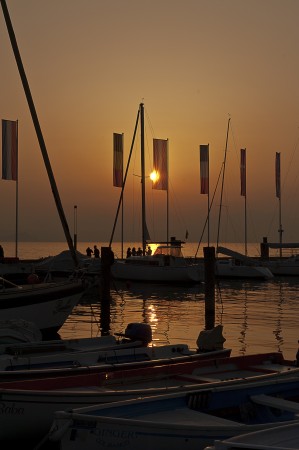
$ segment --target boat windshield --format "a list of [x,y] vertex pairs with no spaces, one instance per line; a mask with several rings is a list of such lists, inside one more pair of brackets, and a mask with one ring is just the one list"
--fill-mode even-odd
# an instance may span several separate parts
[[176,257],[183,257],[182,251],[182,247],[180,246],[168,245],[164,245],[166,246],[158,246],[154,253],[154,255],[168,255]]

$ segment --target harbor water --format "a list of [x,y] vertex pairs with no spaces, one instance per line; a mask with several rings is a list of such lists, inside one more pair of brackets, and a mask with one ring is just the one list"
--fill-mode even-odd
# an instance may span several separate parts
[[[62,338],[84,337],[97,336],[108,333],[122,333],[130,322],[145,322],[151,325],[153,332],[153,344],[158,345],[168,343],[187,343],[190,347],[195,348],[198,335],[205,327],[205,293],[203,284],[185,285],[148,284],[132,282],[111,281],[111,298],[108,317],[102,310],[98,289],[94,288],[85,294],[81,302],[73,311],[59,333]],[[220,280],[216,283],[215,296],[215,325],[222,324],[226,347],[231,347],[233,356],[273,351],[280,351],[287,359],[295,359],[299,336],[299,277],[278,277],[267,281],[253,280]],[[18,244],[18,257],[25,259],[53,256],[67,249],[65,242],[24,242]],[[184,256],[194,256],[198,247],[197,243],[187,243],[183,249]],[[15,243],[2,243],[6,256],[14,256]],[[259,256],[259,244],[248,244],[249,256]],[[93,247],[94,243],[78,243],[77,250],[84,254],[88,246]],[[122,247],[119,243],[112,246],[116,258],[121,256]],[[230,244],[226,247],[245,253],[242,246],[238,244]],[[108,245],[107,243],[96,243],[99,249]],[[202,245],[197,256],[202,256]],[[127,245],[133,246],[132,242],[124,245],[124,252]]]

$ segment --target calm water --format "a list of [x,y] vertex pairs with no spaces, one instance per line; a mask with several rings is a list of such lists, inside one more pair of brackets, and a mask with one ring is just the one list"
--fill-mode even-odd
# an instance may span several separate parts
[[[59,332],[62,338],[100,336],[103,330],[108,330],[112,333],[124,331],[129,322],[146,322],[152,325],[154,343],[173,343],[184,342],[195,348],[199,332],[205,328],[205,305],[203,285],[187,286],[177,286],[114,282],[112,283],[109,319],[104,322],[97,288],[86,294]],[[224,337],[226,338],[225,346],[232,349],[232,355],[237,355],[270,351],[281,351],[286,358],[295,359],[299,334],[299,277],[294,278],[276,278],[270,281],[220,281],[215,293],[216,310],[215,325],[222,324]],[[58,254],[67,248],[66,243],[18,243],[18,254],[20,258],[35,258]],[[2,243],[6,256],[14,256],[15,243]],[[198,244],[194,244],[187,244],[184,251],[185,256],[194,256]],[[248,249],[251,256],[259,255],[259,244],[251,244]],[[87,246],[94,246],[92,243],[78,243],[78,250],[84,253]],[[121,257],[121,247],[118,243],[112,248],[117,256]],[[226,246],[244,252],[242,246],[235,244]],[[108,243],[95,243],[100,248]]]

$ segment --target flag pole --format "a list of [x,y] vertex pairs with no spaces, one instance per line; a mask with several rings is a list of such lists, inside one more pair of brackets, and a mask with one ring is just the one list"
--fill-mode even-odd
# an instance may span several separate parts
[[[124,254],[124,194],[122,197],[122,209],[121,228],[121,257],[123,260]],[[123,158],[122,161],[122,185],[124,184],[123,167]],[[122,149],[124,149],[124,133],[122,133]]]
[[245,218],[245,254],[247,257],[248,252],[247,245],[247,195],[245,194],[244,200],[245,212],[244,210]]
[[77,250],[77,205],[74,205],[74,249]]
[[146,251],[146,213],[145,198],[146,200],[145,191],[145,165],[144,144],[145,146],[144,137],[144,104],[140,102],[140,116],[141,138],[141,177],[142,199],[142,254],[145,255]]
[[282,234],[284,230],[282,228],[282,220],[281,215],[282,217],[281,208],[281,169],[280,156],[280,152],[276,152],[276,160],[275,164],[276,172],[276,196],[279,200],[279,227],[278,231],[279,233],[280,253],[280,259],[282,256]]
[[208,247],[210,247],[210,192],[209,167],[209,143],[208,145],[208,158],[207,163],[208,181],[208,193],[207,197],[208,209],[208,224],[207,222],[208,228],[208,233],[207,231],[208,237]]
[[169,146],[169,142],[167,138],[167,242],[169,242],[169,178],[168,174],[169,174],[168,160]]
[[[123,260],[124,250],[124,194],[122,197],[121,206],[122,210],[121,215],[121,257]],[[124,177],[122,180],[122,184],[124,184]]]
[[200,182],[201,186],[200,190],[201,194],[207,194],[207,203],[208,211],[204,228],[204,230],[207,224],[208,228],[207,233],[208,248],[210,244],[210,207],[209,184],[209,143],[204,145],[200,145],[199,149],[200,159]]
[[18,255],[18,177],[19,179],[18,174],[18,119],[16,122],[16,141],[17,139],[16,146],[16,224],[15,247],[15,256],[17,259]]
[[245,234],[244,238],[245,242],[245,254],[247,257],[247,202],[246,175],[246,147],[245,149],[241,149],[240,154],[240,168],[241,188],[241,196],[244,196],[244,219],[245,227],[244,225]]

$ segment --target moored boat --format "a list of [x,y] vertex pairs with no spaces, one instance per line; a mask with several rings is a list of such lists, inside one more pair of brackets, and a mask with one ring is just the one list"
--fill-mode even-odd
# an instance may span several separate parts
[[198,283],[204,281],[204,269],[203,264],[196,262],[191,263],[183,256],[181,242],[175,241],[163,245],[159,245],[153,255],[131,256],[123,260],[116,260],[111,268],[112,276],[117,279],[129,281],[159,282],[178,283]]
[[243,434],[227,439],[215,442],[213,446],[206,447],[205,450],[231,450],[235,449],[262,450],[298,450],[299,446],[299,423],[292,423],[294,424],[283,425],[255,432]]
[[0,312],[1,320],[21,319],[35,324],[40,330],[44,338],[57,332],[64,323],[75,306],[80,300],[86,288],[81,279],[70,279],[61,282],[37,283],[22,285],[18,285],[0,290]]
[[[14,430],[18,428],[18,438],[25,438],[34,437],[40,439],[49,431],[56,409],[64,410],[97,404],[107,403],[168,393],[200,391],[199,389],[215,388],[220,386],[237,385],[262,381],[272,382],[278,379],[286,379],[290,377],[299,376],[299,369],[295,368],[290,361],[286,361],[279,352],[267,354],[250,355],[216,359],[185,362],[165,366],[157,364],[157,366],[132,369],[127,367],[122,370],[109,370],[102,372],[51,378],[43,377],[38,379],[0,382],[0,393],[3,409],[1,419],[0,440],[10,440],[17,439]],[[23,413],[14,415],[8,413],[14,409]]]
[[126,446],[131,450],[156,448],[163,450],[174,448],[200,450],[211,444],[217,439],[222,439],[248,432],[260,430],[290,423],[299,423],[298,415],[299,409],[299,378],[297,376],[282,380],[257,382],[211,388],[190,392],[163,395],[74,409],[67,411],[57,411],[49,435],[49,439],[60,441],[61,450],[69,450],[119,448]]
[[[222,335],[222,326],[208,331],[208,338],[206,331],[201,332],[198,339],[198,348],[194,349],[183,343],[162,345],[158,346],[154,345],[139,345],[116,346],[112,349],[108,347],[103,349],[95,348],[82,351],[73,351],[69,349],[63,352],[48,354],[43,349],[42,345],[17,346],[9,346],[6,354],[0,355],[0,362],[2,369],[0,373],[0,380],[33,379],[33,378],[65,376],[78,374],[99,373],[105,373],[109,370],[116,371],[160,365],[165,367],[184,362],[218,358],[230,356],[231,349],[223,348],[224,339]],[[134,334],[131,326],[125,336],[129,338]],[[143,341],[141,335],[139,340]]]

